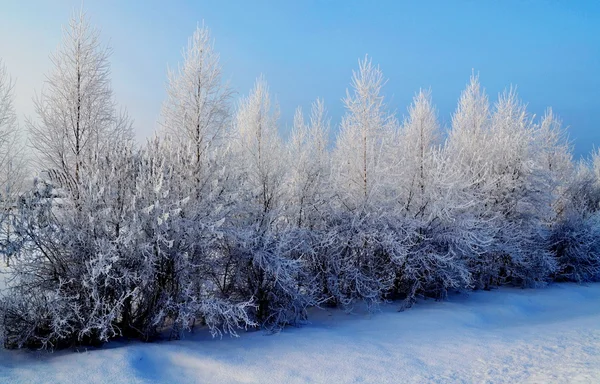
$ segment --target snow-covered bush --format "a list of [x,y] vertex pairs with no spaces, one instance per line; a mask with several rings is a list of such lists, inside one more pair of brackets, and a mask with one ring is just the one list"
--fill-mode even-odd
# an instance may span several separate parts
[[[245,327],[254,323],[248,317],[247,310],[253,306],[251,299],[231,302],[226,295],[220,295],[213,279],[220,264],[218,250],[225,231],[222,227],[224,213],[216,208],[213,194],[208,193],[200,200],[179,197],[178,170],[180,166],[172,156],[173,152],[168,143],[161,143],[158,139],[149,143],[147,148],[139,155],[134,206],[135,214],[133,219],[135,246],[130,250],[136,273],[135,292],[127,303],[123,314],[124,326],[135,335],[144,339],[151,339],[167,327],[171,329],[173,336],[179,337],[182,331],[191,329],[197,322],[204,321],[213,333],[232,332],[238,327]],[[212,189],[218,191],[218,186],[213,182]]]
[[582,282],[600,279],[600,184],[597,172],[600,165],[598,151],[593,155],[591,165],[582,161],[571,176],[570,180],[563,184],[563,191],[560,203],[557,207],[560,211],[552,227],[550,243],[550,248],[556,258],[558,264],[555,279],[561,281],[565,280],[570,281]]
[[107,208],[98,204],[99,200],[80,196],[77,207],[60,191],[48,184],[40,182],[27,194],[22,197],[18,215],[15,221],[15,234],[20,241],[11,257],[13,264],[9,271],[10,278],[2,306],[4,311],[5,344],[10,347],[27,345],[51,348],[81,343],[100,343],[120,334],[117,323],[124,300],[132,293],[128,288],[133,275],[122,262],[119,246],[119,237],[114,233],[107,214]]
[[394,286],[395,272],[407,257],[407,231],[396,221],[378,214],[363,212],[362,214],[350,213],[341,213],[329,219],[326,228],[319,236],[319,243],[311,263],[313,274],[318,277],[321,293],[320,301],[332,305],[337,305],[350,310],[356,304],[364,302],[370,307],[375,306],[391,292]]
[[220,275],[215,276],[224,296],[229,297],[237,301],[252,300],[255,306],[248,311],[251,319],[257,324],[271,330],[277,330],[286,325],[299,323],[306,319],[306,309],[317,304],[315,277],[308,273],[307,262],[311,255],[312,249],[306,242],[306,232],[299,230],[282,231],[277,233],[268,232],[260,235],[251,229],[232,228],[222,239]]
[[571,212],[554,225],[550,241],[551,249],[557,259],[558,268],[556,272],[555,279],[559,281],[573,281],[577,282],[596,281],[600,278],[600,216],[597,212],[589,214],[581,212]]

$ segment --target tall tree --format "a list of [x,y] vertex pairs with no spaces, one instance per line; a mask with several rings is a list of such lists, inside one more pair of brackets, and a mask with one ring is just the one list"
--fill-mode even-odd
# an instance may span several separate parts
[[406,256],[405,238],[406,234],[398,221],[392,219],[393,214],[387,205],[389,196],[388,190],[391,168],[388,160],[397,126],[395,118],[387,112],[382,91],[385,82],[382,71],[372,63],[368,56],[359,62],[358,71],[353,71],[352,90],[347,90],[344,102],[346,109],[332,156],[332,213],[327,222],[326,232],[323,237],[321,252],[325,255],[321,275],[325,276],[325,292],[339,305],[350,307],[358,300],[364,300],[370,304],[376,304],[392,287],[394,275],[394,265]]
[[4,200],[18,191],[20,182],[23,176],[23,157],[21,139],[18,129],[17,119],[13,104],[14,96],[14,83],[7,73],[6,68],[0,59],[0,202]]
[[359,61],[359,70],[353,72],[352,83],[353,91],[347,90],[344,102],[346,109],[346,114],[343,118],[334,153],[334,163],[338,187],[343,201],[351,209],[370,203],[381,193],[381,182],[386,173],[382,159],[385,141],[388,136],[391,125],[395,120],[386,112],[383,96],[381,92],[385,82],[382,72],[378,66],[374,66],[370,58],[366,57]]
[[329,178],[329,166],[328,139],[330,127],[330,122],[327,116],[323,100],[317,99],[312,105],[309,123],[304,122],[302,110],[298,108],[294,117],[294,123],[292,135],[289,146],[290,165],[292,169],[289,173],[289,207],[293,212],[293,220],[299,227],[306,226],[310,227],[315,226],[316,214],[324,208]]
[[536,127],[513,88],[500,95],[490,119],[490,128],[486,151],[486,163],[485,190],[488,197],[487,204],[497,215],[494,225],[498,230],[495,240],[494,252],[498,257],[496,264],[500,268],[499,279],[522,285],[532,285],[543,283],[555,269],[554,260],[547,252],[548,224],[552,216],[552,205],[553,187],[544,166],[538,159],[538,149],[536,143]]
[[258,205],[262,224],[266,224],[275,218],[272,214],[279,206],[279,201],[282,191],[281,183],[285,169],[282,163],[283,155],[283,145],[278,133],[277,123],[279,112],[277,105],[273,108],[268,86],[262,75],[257,81],[251,93],[240,102],[235,124],[235,144],[234,155],[239,166],[241,187],[249,193],[249,203]]
[[405,210],[415,216],[424,214],[424,210],[427,203],[425,198],[426,188],[431,188],[432,177],[435,166],[434,162],[436,146],[439,139],[439,127],[435,109],[432,104],[430,92],[421,90],[416,94],[408,111],[409,115],[400,134],[399,156],[400,160],[398,172],[401,176],[397,186],[401,188],[403,199],[402,203]]
[[234,192],[231,196],[235,199],[227,205],[233,205],[235,213],[229,217],[231,228],[224,240],[225,269],[233,279],[233,287],[242,301],[254,298],[257,306],[253,316],[259,324],[278,327],[298,320],[305,315],[306,307],[313,303],[312,286],[303,283],[308,280],[303,267],[301,239],[286,224],[283,204],[285,173],[287,168],[284,147],[277,130],[278,108],[273,106],[266,80],[261,76],[248,96],[240,102],[236,117],[230,163]]
[[92,27],[83,11],[74,14],[66,28],[64,28],[62,42],[57,51],[50,56],[54,68],[47,77],[44,88],[34,100],[34,104],[37,120],[28,120],[27,124],[30,132],[32,145],[38,151],[40,165],[45,169],[51,168],[63,174],[62,178],[70,185],[63,185],[76,196],[82,175],[98,155],[115,144],[132,137],[131,124],[126,114],[117,110],[110,82],[110,49],[101,45],[98,30]]
[[449,133],[448,139],[446,144],[451,161],[460,167],[469,181],[479,183],[485,171],[487,137],[490,124],[490,108],[488,98],[485,92],[481,87],[478,76],[472,74],[470,81],[460,97],[458,107],[452,118],[452,128]]
[[162,123],[167,132],[180,149],[191,147],[184,151],[191,156],[186,167],[188,171],[187,184],[193,183],[197,198],[214,171],[215,163],[215,149],[219,148],[224,131],[230,119],[230,100],[232,93],[231,89],[222,81],[222,69],[219,62],[219,55],[215,52],[208,28],[204,26],[198,26],[194,33],[189,39],[187,47],[183,53],[183,63],[175,71],[169,70],[168,76],[167,99],[164,104],[162,114]]
[[16,115],[13,104],[13,94],[14,84],[11,78],[10,78],[2,61],[0,59],[0,253],[6,253],[4,256],[11,252],[10,246],[12,230],[11,225],[11,218],[14,213],[15,203],[15,199],[21,191],[24,174],[25,163],[23,155],[21,138],[19,134]]
[[490,190],[497,184],[491,174],[491,166],[494,161],[490,156],[491,115],[488,97],[480,84],[478,76],[472,74],[469,82],[460,97],[457,109],[452,117],[452,125],[444,147],[444,155],[445,159],[444,172],[452,182],[448,185],[447,192],[452,201],[463,207],[462,211],[455,212],[465,219],[456,222],[465,223],[471,228],[466,232],[466,251],[461,255],[468,263],[474,286],[483,288],[488,286],[498,275],[496,257],[492,249],[499,231],[499,212],[494,208]]

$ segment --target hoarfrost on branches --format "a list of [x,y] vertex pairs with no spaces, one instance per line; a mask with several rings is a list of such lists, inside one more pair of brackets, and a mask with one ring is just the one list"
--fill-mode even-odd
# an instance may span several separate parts
[[307,117],[297,108],[289,141],[280,136],[279,109],[263,75],[233,109],[233,92],[226,82],[208,28],[197,27],[183,52],[182,64],[168,72],[167,95],[160,118],[161,130],[143,145],[133,144],[130,118],[117,106],[110,83],[110,49],[102,45],[98,34],[82,12],[75,14],[64,33],[62,45],[51,58],[54,67],[35,102],[36,119],[26,121],[38,159],[33,185],[24,186],[25,166],[13,103],[13,83],[0,62],[0,252],[5,257],[7,282],[0,303],[2,336],[5,347],[59,348],[82,344],[100,344],[120,336],[149,340],[161,337],[178,338],[205,325],[213,336],[235,335],[242,329],[262,328],[274,331],[306,321],[309,307],[338,306],[350,311],[364,302],[371,311],[384,300],[399,299],[402,310],[421,297],[444,298],[449,292],[510,284],[524,287],[542,285],[552,281],[592,281],[600,278],[600,151],[589,160],[575,162],[564,129],[550,109],[540,120],[529,114],[514,89],[503,92],[492,105],[474,73],[461,95],[446,136],[441,128],[430,90],[418,90],[404,120],[389,112],[383,96],[385,77],[369,56],[359,61],[343,101],[346,109],[334,143],[329,143],[331,124],[323,99],[315,100]]

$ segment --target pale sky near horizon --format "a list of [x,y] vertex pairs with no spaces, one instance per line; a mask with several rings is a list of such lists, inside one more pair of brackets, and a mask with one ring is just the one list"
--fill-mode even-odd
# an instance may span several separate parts
[[[113,48],[111,60],[114,90],[119,103],[128,109],[134,119],[137,138],[141,141],[154,131],[164,97],[167,66],[175,67],[180,60],[182,50],[198,22],[204,22],[210,28],[223,65],[225,76],[237,92],[236,98],[246,94],[260,74],[264,74],[281,107],[280,129],[285,137],[297,105],[307,110],[316,97],[324,98],[334,126],[338,124],[343,113],[342,99],[358,60],[368,53],[389,80],[384,90],[389,107],[401,119],[418,88],[431,88],[442,126],[447,124],[472,70],[477,72],[492,101],[506,87],[515,84],[530,113],[540,115],[550,105],[566,125],[577,156],[586,155],[595,147],[600,147],[600,1],[425,1],[421,2],[332,0],[278,1],[182,1],[152,1],[85,0],[84,7],[93,24],[101,30],[101,39]],[[81,7],[81,0],[0,0],[0,55],[16,82],[16,107],[21,119],[32,114],[32,96],[41,89],[45,75],[51,68],[49,57],[61,41],[61,26],[67,23],[73,10]]]

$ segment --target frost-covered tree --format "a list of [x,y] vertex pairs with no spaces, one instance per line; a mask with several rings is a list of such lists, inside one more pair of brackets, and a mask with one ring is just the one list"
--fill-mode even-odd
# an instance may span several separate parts
[[551,109],[548,109],[544,115],[536,130],[534,139],[536,143],[536,151],[539,157],[540,164],[546,171],[550,173],[553,180],[553,184],[558,187],[566,183],[567,179],[572,176],[574,169],[572,150],[565,131],[561,126],[561,122],[555,115]]
[[348,90],[344,101],[346,109],[332,155],[332,211],[322,238],[320,253],[324,255],[322,266],[324,296],[332,303],[351,308],[356,301],[364,300],[370,305],[378,303],[392,287],[394,275],[394,264],[401,261],[406,253],[404,227],[390,215],[386,190],[391,167],[385,162],[386,152],[391,146],[397,121],[387,112],[381,92],[385,82],[382,71],[366,57],[359,61],[359,68],[352,76],[352,90]]
[[486,159],[484,155],[486,149],[485,145],[490,123],[490,108],[488,98],[485,92],[481,87],[478,76],[473,74],[467,87],[462,93],[460,97],[458,106],[456,111],[452,117],[452,128],[449,133],[447,145],[449,149],[449,154],[454,162],[458,162],[470,178],[477,180],[483,176],[483,170]]
[[233,154],[239,165],[239,181],[244,184],[240,186],[248,195],[249,203],[253,206],[258,208],[261,225],[271,225],[277,218],[276,214],[279,208],[283,176],[285,171],[284,164],[280,163],[283,158],[283,144],[279,136],[277,125],[279,111],[277,106],[273,106],[266,81],[264,77],[260,77],[249,95],[241,101],[237,112],[235,126],[235,140]]
[[213,277],[219,273],[220,241],[223,237],[223,218],[228,212],[218,208],[207,198],[200,201],[187,197],[182,198],[177,195],[179,177],[176,172],[181,166],[177,148],[172,142],[154,138],[139,154],[136,167],[136,185],[132,224],[135,243],[130,251],[135,257],[134,262],[137,279],[135,283],[135,294],[125,303],[122,320],[124,329],[143,339],[150,339],[166,327],[170,328],[173,336],[179,337],[183,331],[193,328],[197,322],[207,324],[213,333],[235,333],[237,328],[255,324],[248,318],[247,310],[252,304],[250,300],[233,302],[213,284]]
[[600,216],[600,180],[598,172],[600,168],[600,156],[597,151],[592,154],[591,161],[582,161],[572,170],[568,169],[565,173],[568,177],[562,178],[559,187],[560,194],[556,205],[557,215],[552,225],[550,242],[551,250],[555,257],[558,265],[554,279],[561,281],[574,281],[579,282],[600,280]]
[[0,253],[6,258],[11,248],[11,236],[13,231],[11,222],[16,206],[16,199],[22,188],[25,169],[25,164],[20,134],[19,134],[16,115],[13,104],[14,93],[13,95],[14,84],[8,74],[2,61],[0,59]]
[[219,61],[219,55],[215,52],[208,28],[200,25],[189,39],[187,48],[183,51],[183,63],[174,71],[169,71],[167,92],[168,97],[163,106],[162,125],[180,149],[190,157],[184,165],[186,172],[184,184],[192,185],[195,192],[195,198],[199,198],[201,191],[210,186],[210,181],[216,170],[215,158],[222,154],[217,150],[223,146],[223,136],[230,117],[230,100],[232,92],[222,79],[222,71]]
[[359,62],[359,69],[353,73],[352,82],[352,91],[347,90],[345,101],[346,113],[343,118],[333,155],[335,181],[340,200],[352,210],[357,209],[367,204],[377,204],[383,193],[383,181],[387,175],[385,163],[382,159],[386,145],[391,141],[395,120],[387,112],[381,92],[385,82],[382,71],[367,57]]
[[536,127],[527,115],[525,108],[517,98],[516,93],[512,90],[501,94],[491,119],[492,126],[489,141],[491,145],[489,149],[491,179],[494,183],[489,190],[493,209],[501,215],[499,223],[502,230],[498,235],[496,252],[502,259],[501,264],[502,270],[500,277],[513,283],[523,285],[534,285],[545,282],[555,269],[555,261],[547,251],[548,225],[552,217],[553,189],[548,173],[536,158],[535,131]]
[[131,127],[127,115],[117,112],[110,85],[109,50],[101,47],[97,31],[90,27],[82,11],[75,15],[64,32],[62,44],[56,54],[50,56],[55,68],[47,78],[46,86],[34,103],[38,119],[28,123],[33,146],[38,150],[40,170],[44,177],[19,199],[14,227],[17,238],[12,251],[15,263],[11,271],[14,276],[4,305],[6,342],[9,346],[34,345],[49,347],[79,343],[102,342],[121,333],[116,325],[123,302],[131,294],[127,280],[135,273],[119,264],[131,256],[125,251],[122,242],[129,234],[124,230],[130,222],[124,211],[130,202],[133,177],[131,171]]
[[500,229],[498,221],[501,215],[494,210],[489,191],[496,184],[490,171],[490,165],[493,161],[489,156],[491,121],[490,107],[487,95],[480,85],[479,78],[473,74],[466,88],[462,93],[456,110],[452,117],[452,125],[444,147],[446,160],[445,169],[452,180],[447,189],[453,201],[463,206],[461,214],[467,223],[471,227],[468,246],[461,258],[465,259],[471,273],[471,285],[477,288],[489,288],[491,284],[496,282],[499,272],[495,254],[492,250],[494,239]]
[[71,191],[76,198],[83,173],[87,171],[96,157],[121,141],[129,139],[132,135],[130,122],[126,114],[117,110],[110,82],[109,49],[101,45],[98,31],[91,26],[85,14],[82,11],[73,15],[68,26],[64,29],[62,42],[57,51],[50,56],[54,67],[49,75],[41,92],[34,100],[34,105],[37,119],[28,121],[27,125],[29,129],[32,145],[38,151],[39,165],[44,169],[52,169],[61,174],[62,186]]
[[169,191],[176,164],[170,156],[168,145],[156,140],[138,153],[129,145],[122,145],[97,158],[93,173],[82,174],[81,193],[76,210],[70,209],[71,201],[60,198],[61,190],[42,182],[21,199],[16,229],[21,241],[13,257],[12,279],[2,305],[4,313],[5,344],[10,347],[31,346],[50,348],[80,344],[101,343],[118,336],[135,337],[149,341],[168,328],[176,338],[202,321],[215,334],[230,333],[254,323],[249,317],[252,301],[233,301],[218,292],[212,282],[223,232],[212,216],[194,215],[199,209],[188,199],[179,199]]
[[318,99],[312,105],[311,109],[310,120],[306,123],[302,114],[302,110],[298,108],[294,117],[294,122],[292,134],[289,145],[289,152],[291,169],[288,173],[288,183],[289,189],[287,199],[292,222],[299,227],[308,227],[313,228],[321,222],[327,208],[330,171],[330,162],[328,148],[328,140],[330,128],[330,122],[327,116],[323,100]]
[[431,101],[430,93],[422,90],[414,98],[413,103],[409,109],[409,115],[400,134],[400,138],[398,158],[400,159],[397,172],[400,176],[396,186],[400,192],[399,198],[404,210],[412,217],[423,216],[427,203],[425,199],[426,189],[432,187],[432,173],[437,165],[433,163],[435,157],[434,153],[437,149],[440,134],[436,113]]
[[551,217],[552,190],[546,169],[539,163],[535,126],[513,90],[501,95],[493,111],[489,110],[487,98],[480,90],[478,79],[472,76],[471,82],[461,97],[458,109],[453,118],[453,126],[449,136],[447,148],[451,161],[461,168],[462,180],[457,180],[468,193],[472,202],[470,212],[479,223],[476,227],[480,229],[478,237],[482,239],[488,238],[487,248],[466,256],[474,279],[474,286],[485,288],[494,283],[509,282],[524,285],[543,283],[554,269],[554,263],[546,250],[548,222]]
[[17,119],[13,104],[14,96],[14,83],[8,74],[6,68],[0,59],[0,191],[1,201],[4,201],[15,193],[19,191],[23,176],[23,172],[24,160],[22,150],[21,139],[18,128]]
[[222,240],[222,274],[218,280],[225,291],[242,301],[254,298],[257,305],[252,317],[266,327],[278,327],[304,318],[307,306],[313,303],[311,280],[306,274],[303,258],[305,253],[301,239],[285,220],[283,202],[286,165],[284,147],[277,130],[278,109],[273,107],[266,80],[260,77],[249,95],[240,102],[236,116],[230,157],[228,161],[232,191],[228,205],[232,206],[232,215],[226,220],[229,230]]
[[569,197],[568,188],[575,176],[575,165],[572,154],[572,148],[568,140],[565,130],[562,128],[560,120],[555,116],[551,109],[548,109],[535,129],[534,136],[534,141],[536,157],[535,161],[538,163],[542,171],[546,173],[553,200],[554,214],[560,216],[569,204],[567,200]]
[[[141,180],[152,193],[144,198],[149,210],[142,216],[148,239],[157,243],[147,255],[155,261],[147,271],[148,277],[142,285],[147,291],[140,296],[144,303],[132,316],[135,329],[146,329],[150,335],[158,329],[156,325],[172,322],[174,331],[186,330],[197,320],[206,322],[216,331],[216,324],[222,320],[243,326],[254,323],[250,320],[242,321],[241,315],[247,316],[246,309],[251,304],[252,298],[229,305],[231,279],[227,256],[222,247],[224,234],[231,232],[224,226],[226,218],[237,213],[233,207],[238,185],[231,182],[237,173],[229,167],[232,153],[228,148],[231,131],[227,131],[230,120],[230,99],[232,92],[222,80],[221,67],[207,28],[203,26],[196,29],[183,54],[183,62],[176,71],[169,71],[168,98],[163,105],[162,124],[166,134],[161,140],[154,139],[144,151],[145,174],[151,178]],[[225,316],[228,307],[231,317]]]
[[[456,181],[455,186],[460,189],[467,189],[474,194],[468,198],[480,203],[472,210],[481,209],[485,206],[487,195],[485,188],[490,162],[488,149],[491,123],[490,116],[490,108],[488,97],[480,85],[478,76],[472,75],[469,83],[461,95],[457,109],[452,117],[452,125],[445,145],[445,149],[449,164],[453,165],[462,177]],[[484,210],[477,215],[489,215],[493,213]]]
[[399,134],[395,151],[396,155],[393,189],[397,191],[395,211],[397,219],[401,219],[409,235],[407,256],[396,266],[396,274],[394,284],[394,294],[405,298],[404,305],[411,305],[417,295],[443,296],[449,289],[461,289],[469,285],[469,274],[463,260],[462,253],[471,245],[465,236],[472,228],[464,216],[464,195],[453,188],[457,175],[457,170],[451,166],[447,154],[439,145],[440,135],[436,112],[429,93],[421,90],[415,97],[408,110],[409,114]]

